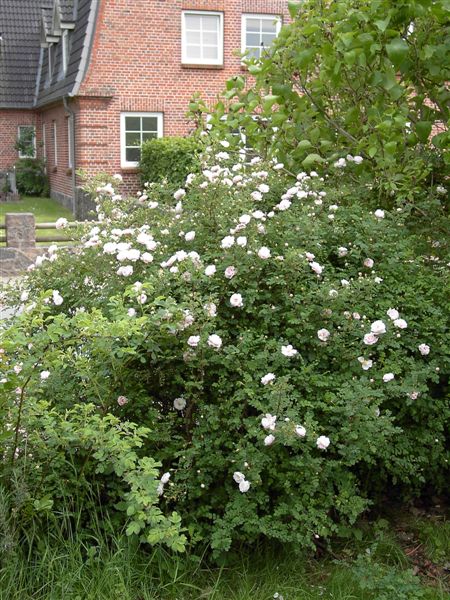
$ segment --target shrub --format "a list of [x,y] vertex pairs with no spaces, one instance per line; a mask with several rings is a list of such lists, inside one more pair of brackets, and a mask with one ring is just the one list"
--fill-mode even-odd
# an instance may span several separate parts
[[[446,336],[448,286],[446,224],[439,193],[431,187],[421,205],[431,221],[419,220],[403,201],[391,210],[379,208],[377,196],[367,187],[363,164],[348,160],[346,168],[330,167],[323,173],[286,173],[280,164],[234,162],[222,146],[201,172],[167,202],[167,185],[153,185],[149,200],[119,200],[111,181],[98,188],[100,226],[87,229],[77,254],[52,249],[38,264],[21,291],[22,314],[4,336],[5,396],[3,428],[7,456],[27,457],[30,472],[39,460],[33,433],[44,425],[33,413],[43,400],[59,416],[79,404],[93,405],[98,416],[139,425],[139,460],[157,460],[171,479],[159,488],[162,515],[178,512],[193,544],[208,539],[217,553],[237,542],[254,542],[263,536],[300,548],[349,529],[361,513],[393,487],[396,494],[418,494],[426,486],[443,488],[447,463],[445,432],[449,418],[448,381],[450,351]],[[108,484],[98,502],[114,513],[117,498]],[[68,453],[63,446],[48,463],[49,477],[61,472],[57,463]],[[85,436],[77,424],[81,440],[74,447],[85,449]],[[25,390],[26,402],[18,403],[16,389]],[[79,462],[73,473],[80,478]]]
[[142,183],[152,183],[167,180],[171,186],[179,187],[184,181],[189,173],[195,173],[199,171],[199,156],[200,146],[197,138],[193,137],[188,138],[176,137],[168,137],[164,138],[149,140],[143,144],[141,152],[140,170]]
[[19,193],[27,195],[44,196],[49,196],[49,185],[47,176],[45,172],[45,165],[43,161],[31,158],[24,158],[16,162],[16,183]]

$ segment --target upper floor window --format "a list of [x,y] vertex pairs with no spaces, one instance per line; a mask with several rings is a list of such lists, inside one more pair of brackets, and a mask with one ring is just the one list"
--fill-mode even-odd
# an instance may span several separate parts
[[18,150],[19,158],[36,158],[36,133],[34,125],[20,125],[18,128],[18,142],[17,146]]
[[66,28],[62,33],[61,39],[62,47],[62,66],[63,76],[65,76],[67,71],[69,59],[69,32]]
[[265,50],[269,48],[278,35],[281,28],[281,17],[273,15],[251,14],[244,14],[242,17],[242,52],[246,54],[246,57],[251,58],[260,59],[263,55]]
[[199,11],[182,11],[182,64],[223,65],[223,13],[219,12]]
[[163,113],[121,113],[121,166],[125,168],[130,167],[137,167],[141,156],[141,147],[144,142],[150,139],[163,137]]

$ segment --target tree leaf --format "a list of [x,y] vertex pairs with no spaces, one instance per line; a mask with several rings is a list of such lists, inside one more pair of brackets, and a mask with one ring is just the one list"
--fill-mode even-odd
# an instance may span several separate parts
[[401,38],[396,38],[386,45],[386,51],[389,58],[392,62],[397,69],[403,62],[406,58],[408,54],[408,45],[406,41]]

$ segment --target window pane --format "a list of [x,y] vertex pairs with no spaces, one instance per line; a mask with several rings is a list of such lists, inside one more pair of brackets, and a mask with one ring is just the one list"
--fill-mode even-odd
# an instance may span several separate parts
[[126,135],[126,146],[140,146],[141,141],[140,140],[140,133],[138,132],[127,132]]
[[158,128],[157,125],[157,118],[155,117],[143,117],[142,120],[142,130],[148,132],[156,132]]
[[275,20],[264,19],[263,21],[262,19],[262,31],[268,33],[276,33],[277,24]]
[[218,51],[217,47],[207,46],[203,48],[203,58],[208,59],[218,59]]
[[263,34],[262,37],[262,42],[263,44],[266,48],[270,46],[273,42],[276,37],[275,35],[271,34]]
[[157,133],[155,132],[143,132],[142,138],[144,143],[146,140],[153,139],[157,138]]
[[247,32],[260,32],[261,20],[259,19],[248,18],[247,20],[246,18],[246,28]]
[[249,48],[247,53],[248,58],[253,58],[257,59],[261,58],[261,49],[259,48]]
[[188,44],[192,44],[196,45],[201,43],[201,39],[200,32],[198,31],[187,31],[186,34],[186,43]]
[[201,57],[201,47],[199,46],[189,46],[189,44],[186,48],[186,54],[188,58],[195,59],[200,59]]
[[212,15],[210,16],[206,15],[202,15],[202,27],[203,31],[213,32],[217,32],[218,31],[219,21],[219,17],[217,16]]
[[217,46],[218,44],[218,38],[217,33],[204,32],[202,36],[202,43],[206,45],[210,45]]
[[140,153],[140,148],[126,148],[126,161],[129,162],[137,162],[140,160],[140,156],[141,152]]
[[187,30],[200,30],[200,23],[201,15],[197,15],[187,14],[184,16],[185,20],[185,25]]
[[261,42],[261,38],[259,34],[249,33],[247,33],[246,38],[246,45],[247,47],[252,46],[257,47],[255,46],[260,46]]
[[141,127],[141,122],[140,117],[131,117],[127,116],[125,119],[125,129],[128,131],[139,131]]

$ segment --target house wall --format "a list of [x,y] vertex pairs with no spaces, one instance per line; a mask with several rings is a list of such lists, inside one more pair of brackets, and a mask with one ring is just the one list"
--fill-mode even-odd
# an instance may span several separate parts
[[5,170],[11,168],[19,158],[18,151],[14,148],[18,138],[18,125],[36,125],[38,119],[34,112],[29,110],[0,109],[0,170]]
[[[98,22],[88,71],[79,91],[80,118],[78,125],[78,146],[77,167],[85,168],[91,173],[102,171],[123,174],[127,192],[135,192],[139,187],[135,169],[122,169],[120,163],[120,112],[162,112],[164,117],[164,136],[187,135],[193,126],[186,119],[187,106],[194,93],[200,91],[207,104],[213,105],[224,88],[227,79],[244,71],[239,57],[233,53],[241,48],[241,13],[259,13],[283,15],[283,22],[288,22],[287,0],[154,0],[150,2],[146,0],[101,0]],[[186,66],[181,64],[181,12],[188,9],[214,11],[222,11],[224,15],[224,67],[200,65]]]
[[[72,189],[72,171],[69,167],[68,122],[68,114],[61,102],[39,112],[39,125],[37,131],[37,140],[40,145],[42,155],[46,160],[48,177],[50,182],[51,196],[68,208],[73,210]],[[53,132],[53,124],[56,123],[56,156]],[[43,143],[43,127],[45,123],[45,147]]]

